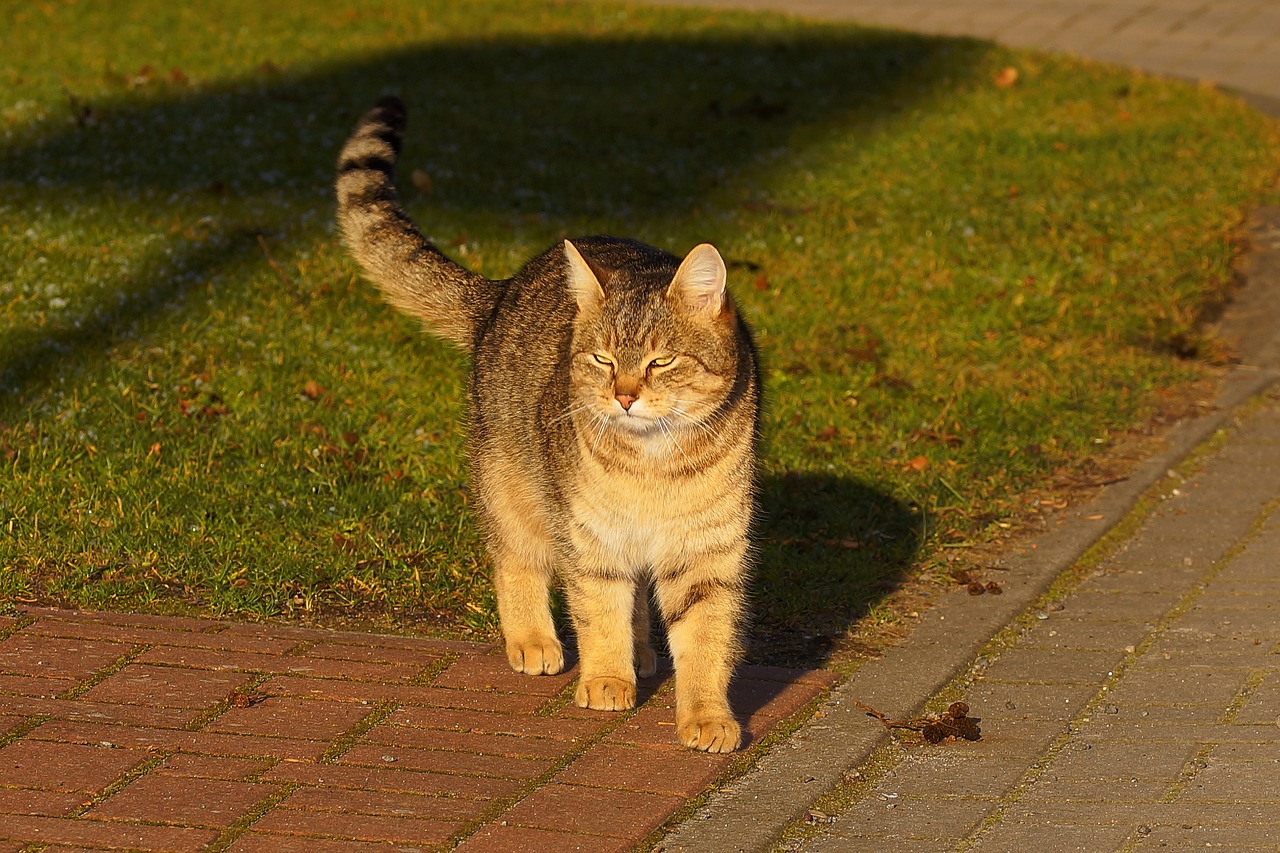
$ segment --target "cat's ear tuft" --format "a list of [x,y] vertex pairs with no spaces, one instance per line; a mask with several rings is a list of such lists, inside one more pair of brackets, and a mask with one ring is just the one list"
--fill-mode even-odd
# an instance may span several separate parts
[[578,305],[580,311],[585,311],[599,306],[604,301],[604,292],[599,278],[596,273],[572,242],[567,239],[563,242],[567,265],[566,270],[567,284]]
[[703,243],[691,250],[681,264],[668,289],[668,295],[677,298],[695,314],[711,317],[718,317],[725,308],[727,298],[726,293],[727,268],[719,252],[711,244]]

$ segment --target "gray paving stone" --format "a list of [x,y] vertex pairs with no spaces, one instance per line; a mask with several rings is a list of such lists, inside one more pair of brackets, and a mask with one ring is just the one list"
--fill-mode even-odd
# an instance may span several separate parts
[[1149,833],[1141,835],[1135,848],[1140,851],[1158,850],[1162,853],[1189,853],[1194,850],[1202,853],[1206,850],[1275,851],[1277,846],[1273,829],[1268,827],[1253,827],[1246,825],[1214,825],[1173,824],[1154,826]]
[[924,752],[911,756],[887,773],[875,788],[880,793],[894,793],[904,796],[985,799],[997,799],[1019,782],[1027,771],[1026,761],[1021,759],[960,753],[949,749]]
[[942,799],[935,797],[919,797],[900,795],[893,797],[878,796],[873,794],[848,813],[841,816],[833,826],[832,833],[836,835],[875,836],[926,839],[949,837],[961,837],[974,828],[988,809],[998,801],[969,798]]
[[1068,618],[1146,622],[1164,615],[1182,597],[1183,591],[1171,585],[1163,591],[1146,593],[1112,592],[1098,592],[1088,588],[1083,588],[1061,603],[1064,609],[1058,613]]
[[1175,564],[1159,563],[1137,566],[1127,561],[1109,560],[1092,576],[1081,585],[1081,591],[1100,593],[1152,593],[1164,595],[1163,603],[1173,604],[1172,591],[1180,588],[1200,577],[1204,571],[1204,566],[1189,566],[1181,562]]
[[1180,704],[1153,702],[1147,703],[1117,706],[1116,720],[1130,720],[1151,725],[1215,725],[1221,723],[1225,712],[1222,705],[1184,703]]
[[1261,724],[1172,724],[1140,719],[1122,719],[1117,717],[1097,718],[1083,722],[1079,726],[1080,736],[1094,738],[1111,738],[1136,741],[1211,744],[1250,744],[1268,748],[1280,747],[1280,726]]
[[1253,670],[1249,667],[1214,667],[1197,665],[1172,667],[1139,665],[1131,669],[1120,683],[1108,692],[1109,701],[1121,706],[1151,704],[1210,704],[1225,709],[1235,697]]
[[873,835],[839,834],[832,833],[815,840],[805,849],[811,853],[853,853],[857,851],[874,850],[878,853],[919,853],[923,850],[934,850],[941,851],[954,849],[964,839],[960,837],[940,838],[942,837],[926,838]]
[[966,693],[965,699],[971,707],[970,715],[982,718],[990,725],[1011,721],[1041,720],[1052,721],[1063,721],[1072,719],[1079,714],[1098,690],[1095,684],[1056,685],[1050,690],[1039,684],[982,681],[976,684]]
[[1059,776],[1047,771],[1021,798],[1028,802],[1070,802],[1093,803],[1128,802],[1149,802],[1161,798],[1170,787],[1169,781],[1161,779],[1123,778],[1085,776]]
[[1023,817],[1065,826],[1086,821],[1104,824],[1120,825],[1140,822],[1152,827],[1171,824],[1217,825],[1256,821],[1272,826],[1280,826],[1280,813],[1275,813],[1264,804],[1188,803],[1119,803],[1105,804],[1085,812],[1067,803],[1029,803],[1019,802],[1011,809]]
[[1147,660],[1161,659],[1173,666],[1181,666],[1196,663],[1207,665],[1220,665],[1221,660],[1234,656],[1244,656],[1239,659],[1245,666],[1264,659],[1274,651],[1261,638],[1238,636],[1222,636],[1214,632],[1179,625],[1161,635],[1148,652]]
[[1044,779],[1078,779],[1101,778],[1161,780],[1171,781],[1178,778],[1187,762],[1196,752],[1196,744],[1169,742],[1127,741],[1110,739],[1078,738],[1071,741],[1055,756],[1044,771]]
[[1235,541],[1221,537],[1206,537],[1202,539],[1185,536],[1175,537],[1163,532],[1149,532],[1132,541],[1125,549],[1106,561],[1105,567],[1119,566],[1125,568],[1159,567],[1168,568],[1186,567],[1201,571],[1211,566],[1223,557]]
[[1280,614],[1265,610],[1258,611],[1239,609],[1227,609],[1197,606],[1179,620],[1179,626],[1225,637],[1233,637],[1270,642],[1280,639]]
[[1008,817],[993,829],[982,835],[974,850],[993,853],[1015,851],[1034,851],[1038,853],[1092,853],[1115,850],[1136,831],[1136,827],[1101,824],[1063,824],[1015,815]]
[[1151,633],[1153,627],[1149,622],[1072,618],[1051,615],[1048,619],[1040,620],[1020,639],[1019,647],[1029,649],[1081,650],[1112,651],[1136,645]]
[[1265,591],[1247,587],[1243,592],[1216,585],[1202,595],[1197,602],[1196,608],[1208,611],[1220,611],[1227,614],[1244,614],[1262,625],[1273,625],[1280,629],[1280,602],[1267,595]]
[[1005,652],[985,671],[986,681],[1050,684],[1101,684],[1125,656],[1123,649],[1112,651],[1022,648],[1018,647]]
[[1268,803],[1280,807],[1280,757],[1268,761],[1226,761],[1212,762],[1195,776],[1177,798],[1178,802],[1253,803]]
[[1207,759],[1208,763],[1223,762],[1234,762],[1257,761],[1268,763],[1273,763],[1280,759],[1280,753],[1263,748],[1259,749],[1257,744],[1235,743],[1215,745]]
[[[1210,590],[1214,595],[1226,598],[1239,597],[1242,606],[1269,607],[1280,601],[1280,574],[1273,576],[1266,576],[1259,572],[1260,577],[1243,579],[1232,576],[1220,576],[1215,578]],[[1208,594],[1201,599],[1209,598]]]

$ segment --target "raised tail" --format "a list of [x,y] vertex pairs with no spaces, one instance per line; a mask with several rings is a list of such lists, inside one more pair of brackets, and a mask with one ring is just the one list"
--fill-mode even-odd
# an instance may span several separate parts
[[480,323],[492,312],[500,285],[451,261],[426,239],[398,203],[393,177],[406,119],[406,108],[398,97],[384,97],[362,117],[339,155],[337,180],[338,220],[345,244],[387,301],[404,313],[422,319],[430,330],[470,350]]

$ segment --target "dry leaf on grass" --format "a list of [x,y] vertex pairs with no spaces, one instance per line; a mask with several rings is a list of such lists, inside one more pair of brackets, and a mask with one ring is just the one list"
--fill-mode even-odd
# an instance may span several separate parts
[[304,385],[301,392],[304,397],[310,400],[317,400],[326,395],[328,391],[320,384],[313,380],[309,380]]
[[414,169],[411,173],[411,182],[418,192],[424,195],[428,195],[432,193],[434,188],[433,180],[427,172],[421,169]]

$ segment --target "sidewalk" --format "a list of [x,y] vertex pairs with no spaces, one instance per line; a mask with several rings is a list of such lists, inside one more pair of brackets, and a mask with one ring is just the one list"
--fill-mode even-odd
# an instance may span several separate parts
[[1139,68],[1160,75],[1218,84],[1238,91],[1264,109],[1280,113],[1280,76],[1276,45],[1280,44],[1280,6],[1271,0],[991,0],[689,0],[649,0],[656,4],[785,11],[796,15],[921,32],[988,39],[1012,46],[1075,54],[1123,66]]
[[[1003,596],[943,595],[906,640],[841,683],[830,673],[745,667],[732,697],[755,745],[777,731],[781,740],[759,754],[708,757],[675,746],[669,678],[650,680],[634,714],[585,712],[571,703],[572,674],[536,679],[512,674],[495,646],[218,621],[28,608],[0,619],[0,853],[102,853],[108,850],[344,853],[628,851],[649,844],[666,851],[1026,850],[1277,849],[1280,840],[1280,369],[1280,211],[1267,211],[1253,226],[1248,288],[1226,322],[1246,362],[1229,374],[1211,413],[1173,429],[1159,455],[1085,506],[1072,508],[999,567]],[[1082,52],[1155,71],[1242,87],[1264,108],[1280,106],[1280,7],[1271,1],[907,0],[896,5],[858,0],[719,0],[719,5],[769,8]],[[897,719],[910,718],[938,697],[969,702],[983,739],[904,749],[854,703],[862,701]],[[1095,568],[1063,576],[1100,537],[1127,523]],[[742,769],[745,760],[754,766],[718,791],[713,783]],[[819,712],[788,738],[793,718],[805,719],[819,699]],[[1155,508],[1145,516],[1131,515],[1144,493]]]

